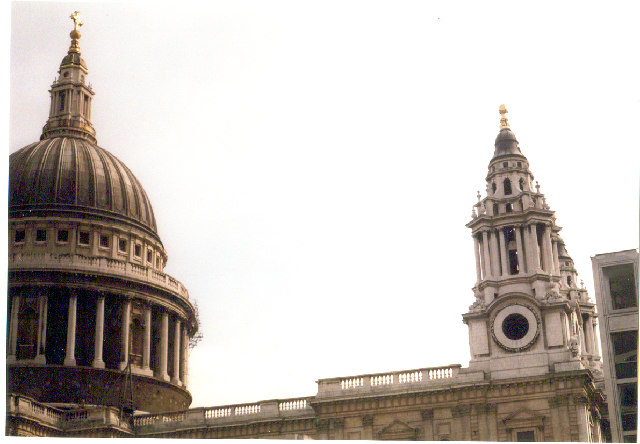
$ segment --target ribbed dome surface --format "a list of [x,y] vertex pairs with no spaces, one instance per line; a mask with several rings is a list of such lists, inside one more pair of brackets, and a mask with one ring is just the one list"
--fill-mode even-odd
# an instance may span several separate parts
[[494,158],[499,157],[505,155],[511,155],[513,154],[522,156],[518,143],[514,133],[513,133],[509,127],[501,129],[495,141],[495,147]]
[[61,63],[61,66],[69,65],[70,64],[79,65],[85,68],[86,70],[87,66],[85,62],[78,53],[73,53],[69,52],[63,59]]
[[135,225],[141,225],[157,236],[156,223],[151,204],[143,188],[128,168],[114,156],[98,146],[77,138],[58,137],[45,139],[25,147],[10,155],[9,188],[9,203],[10,217],[23,217],[28,215],[57,214],[87,218],[96,217],[103,219],[124,220]]

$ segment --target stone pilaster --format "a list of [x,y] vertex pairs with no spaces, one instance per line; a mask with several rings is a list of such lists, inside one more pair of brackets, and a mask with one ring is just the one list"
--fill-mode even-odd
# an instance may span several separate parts
[[181,385],[180,376],[180,365],[181,331],[181,321],[177,318],[174,325],[174,333],[173,356],[173,374],[171,380],[172,384]]
[[104,319],[105,297],[103,294],[99,294],[96,300],[96,318],[95,325],[94,348],[94,358],[92,363],[92,367],[97,368],[105,368],[105,364],[103,360],[104,329]]
[[523,246],[523,242],[521,232],[522,226],[515,226],[514,229],[516,236],[516,241],[518,261],[519,270],[519,274],[525,274],[527,270],[527,266]]
[[480,259],[480,255],[479,248],[480,248],[477,236],[473,235],[474,247],[474,252],[476,268],[477,280],[479,283],[482,279],[482,275]]
[[142,364],[143,370],[150,370],[151,339],[152,321],[152,316],[151,307],[147,305],[144,308],[144,332],[143,351],[143,355]]
[[587,412],[587,398],[581,395],[573,396],[574,406],[576,410],[577,423],[579,439],[580,442],[589,442],[589,436]]
[[67,326],[67,334],[66,355],[64,361],[65,366],[76,366],[75,351],[77,312],[77,296],[76,292],[72,290],[69,296]]
[[344,431],[345,419],[343,418],[334,418],[333,420],[332,418],[333,432],[333,439],[338,440],[344,440]]
[[131,306],[131,300],[127,298],[122,308],[121,337],[121,351],[119,368],[122,370],[126,368],[128,364],[129,360],[129,350],[130,328]]
[[48,305],[48,296],[43,293],[38,295],[38,306],[39,310],[38,325],[38,329],[36,351],[35,362],[41,364],[46,364],[46,337],[47,327]]
[[7,361],[8,364],[15,363],[16,361],[18,325],[19,310],[21,301],[21,294],[16,294],[12,297],[9,336],[8,352]]
[[315,427],[317,435],[317,439],[322,440],[328,440],[329,421],[326,419],[316,419],[315,422]]
[[369,414],[362,416],[363,431],[363,435],[362,438],[366,440],[373,440],[373,426],[374,420],[373,415]]
[[507,250],[506,246],[504,230],[499,228],[498,233],[499,241],[500,255],[500,259],[502,271],[501,275],[505,277],[509,275],[509,267],[507,261]]
[[159,377],[165,381],[169,381],[169,376],[167,372],[168,364],[168,323],[169,321],[167,312],[163,312],[161,319],[160,349],[160,362]]
[[428,441],[433,441],[434,439],[433,421],[434,413],[433,409],[427,409],[421,411],[421,416],[423,421],[424,433],[423,440]]

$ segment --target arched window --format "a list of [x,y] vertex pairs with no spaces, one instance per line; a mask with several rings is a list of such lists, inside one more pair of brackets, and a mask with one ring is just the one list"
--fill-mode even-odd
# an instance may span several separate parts
[[502,184],[504,188],[504,195],[507,196],[510,194],[511,194],[511,182],[508,177],[502,183]]
[[60,92],[59,101],[59,111],[64,111],[65,107],[65,92]]
[[567,285],[570,286],[572,285],[572,278],[569,274],[569,276],[567,276]]
[[491,189],[492,189],[492,193],[495,193],[497,189],[497,187],[495,183],[496,182],[492,182]]
[[524,191],[524,180],[525,179],[521,178],[519,180],[519,187],[521,191]]

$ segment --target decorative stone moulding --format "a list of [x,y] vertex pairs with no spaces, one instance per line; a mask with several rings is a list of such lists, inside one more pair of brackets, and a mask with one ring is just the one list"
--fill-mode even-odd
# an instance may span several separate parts
[[[536,309],[528,304],[520,303],[513,303],[499,310],[491,319],[491,334],[495,343],[505,350],[511,352],[518,352],[527,350],[536,342],[539,336],[541,328],[541,321]],[[515,323],[520,330],[520,334],[510,337],[511,333],[505,330],[505,323]]]

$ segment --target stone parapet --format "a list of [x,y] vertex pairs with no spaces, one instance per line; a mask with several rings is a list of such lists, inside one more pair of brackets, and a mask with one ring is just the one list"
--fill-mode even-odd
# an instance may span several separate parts
[[156,270],[151,267],[120,260],[102,257],[90,257],[78,254],[59,254],[45,252],[41,253],[14,253],[9,255],[8,261],[9,271],[22,270],[29,270],[39,271],[46,270],[75,272],[84,271],[122,278],[161,287],[162,289],[171,293],[183,300],[188,301],[189,297],[188,291],[181,282],[167,274]]
[[328,398],[336,398],[369,395],[374,395],[397,392],[403,392],[436,388],[448,385],[464,384],[484,381],[484,375],[483,371],[475,372],[462,371],[460,363],[447,366],[395,371],[391,372],[323,379],[318,380],[318,393],[315,399],[316,401]]
[[240,425],[250,423],[286,420],[309,419],[314,418],[314,411],[310,403],[312,397],[298,398],[260,401],[255,403],[196,408],[182,411],[140,415],[136,415],[133,420],[134,427],[138,436],[152,435],[158,433],[162,434],[185,429],[191,429],[203,427]]

